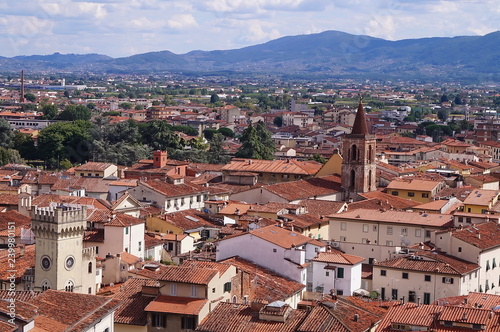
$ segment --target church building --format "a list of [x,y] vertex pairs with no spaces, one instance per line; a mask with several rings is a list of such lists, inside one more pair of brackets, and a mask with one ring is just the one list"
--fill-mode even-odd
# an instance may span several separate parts
[[369,133],[366,121],[365,111],[361,101],[360,101],[351,133],[344,135],[342,143],[342,157],[341,182],[343,193],[344,201],[355,201],[359,199],[357,193],[364,193],[376,190],[376,165],[375,161],[376,145],[376,140],[375,135]]

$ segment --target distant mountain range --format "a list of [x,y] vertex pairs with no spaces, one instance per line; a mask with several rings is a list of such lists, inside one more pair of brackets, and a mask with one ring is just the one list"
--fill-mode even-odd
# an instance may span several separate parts
[[286,77],[300,77],[388,79],[430,79],[443,81],[461,79],[477,81],[500,81],[500,31],[481,36],[439,37],[391,41],[363,35],[354,35],[337,31],[328,31],[316,34],[283,37],[266,43],[233,50],[215,51],[194,51],[184,54],[175,54],[169,51],[152,52],[120,58],[112,58],[106,55],[92,54],[81,55],[56,53],[51,55],[18,56],[10,58],[0,57],[0,72],[19,72],[22,68],[27,72],[61,73],[59,72],[130,73],[144,74],[170,72],[192,75],[280,75]]

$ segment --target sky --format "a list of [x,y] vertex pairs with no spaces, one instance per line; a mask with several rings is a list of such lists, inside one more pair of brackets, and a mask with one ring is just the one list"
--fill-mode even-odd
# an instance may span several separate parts
[[50,54],[57,52],[81,54],[94,53],[104,54],[115,58],[154,51],[168,50],[180,55],[193,50],[212,50],[235,49],[266,42],[284,36],[309,34],[332,30],[336,30],[354,34],[362,34],[392,40],[428,37],[448,37],[466,35],[481,35],[500,30],[500,0],[454,0],[450,1],[428,0],[193,0],[0,0],[0,56],[10,57],[19,55]]

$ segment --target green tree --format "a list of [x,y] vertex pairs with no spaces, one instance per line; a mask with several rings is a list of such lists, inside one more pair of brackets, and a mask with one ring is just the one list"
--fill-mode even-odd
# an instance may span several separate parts
[[283,125],[283,118],[282,116],[278,116],[274,118],[273,123],[274,125],[278,127],[282,127]]
[[22,133],[18,131],[15,131],[12,141],[13,143],[13,148],[18,151],[22,158],[26,160],[31,160],[36,159],[36,149],[32,135]]
[[43,116],[44,119],[51,120],[56,118],[58,114],[58,109],[56,105],[48,104],[46,104],[42,106],[41,110],[44,115]]
[[[235,155],[236,157],[243,158],[259,159],[270,160],[274,159],[274,155],[275,147],[272,142],[270,133],[268,132],[263,123],[259,122],[255,127],[251,124],[244,130],[240,139],[241,145]],[[271,144],[268,142],[271,141]]]
[[272,135],[267,129],[264,122],[263,121],[259,121],[256,125],[257,134],[258,134],[260,141],[263,146],[263,150],[259,153],[261,153],[262,157],[261,159],[272,160],[274,159],[274,154],[276,150],[275,145],[271,137]]
[[129,110],[133,108],[133,104],[128,102],[124,102],[124,103],[119,104],[119,107],[125,110]]
[[9,149],[2,147],[0,147],[0,165],[5,165],[11,163],[22,163],[22,159],[18,151],[13,149]]
[[35,95],[31,93],[26,93],[24,96],[24,98],[30,102],[36,102],[37,99]]
[[226,137],[233,137],[235,136],[234,131],[229,128],[225,127],[223,127],[218,129],[218,132]]
[[208,140],[212,140],[213,136],[217,133],[218,133],[218,130],[212,128],[208,128],[203,131],[203,133],[204,137]]
[[449,102],[449,99],[447,95],[445,94],[443,94],[440,99],[441,104],[442,103],[445,102]]
[[449,111],[446,109],[439,109],[437,113],[438,118],[443,122],[447,120],[449,116]]
[[161,120],[153,120],[139,126],[139,132],[141,135],[143,144],[147,144],[155,150],[166,150],[167,148],[176,149],[181,149],[182,147],[181,141],[179,136],[172,131],[172,126]]
[[0,147],[9,148],[12,146],[12,141],[13,135],[14,135],[10,125],[4,118],[0,119]]
[[225,164],[231,160],[229,156],[225,154],[224,147],[224,137],[222,134],[216,133],[209,142],[210,147],[207,153],[208,157],[208,163],[213,164]]
[[83,105],[69,105],[67,106],[66,106],[65,110],[59,114],[58,119],[62,120],[71,121],[82,120],[87,121],[91,119],[92,114],[90,109]]
[[83,163],[89,160],[90,155],[89,152],[92,144],[90,134],[90,130],[92,126],[91,122],[80,120],[70,122],[61,122],[55,123],[41,130],[38,137],[38,157],[45,161],[49,167],[54,168],[64,159],[68,159],[73,163]]
[[215,93],[213,93],[212,95],[211,93],[210,103],[213,104],[214,104],[220,101],[220,100],[219,96]]
[[316,153],[309,159],[323,164],[325,164],[327,161],[323,156],[318,153]]

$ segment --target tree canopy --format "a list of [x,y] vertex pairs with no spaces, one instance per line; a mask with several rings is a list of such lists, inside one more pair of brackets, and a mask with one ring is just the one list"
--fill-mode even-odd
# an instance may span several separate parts
[[259,121],[254,127],[251,123],[244,131],[240,139],[241,146],[236,153],[235,156],[241,158],[261,159],[268,160],[273,160],[274,158],[275,146],[271,138],[271,134],[266,128],[263,122]]

